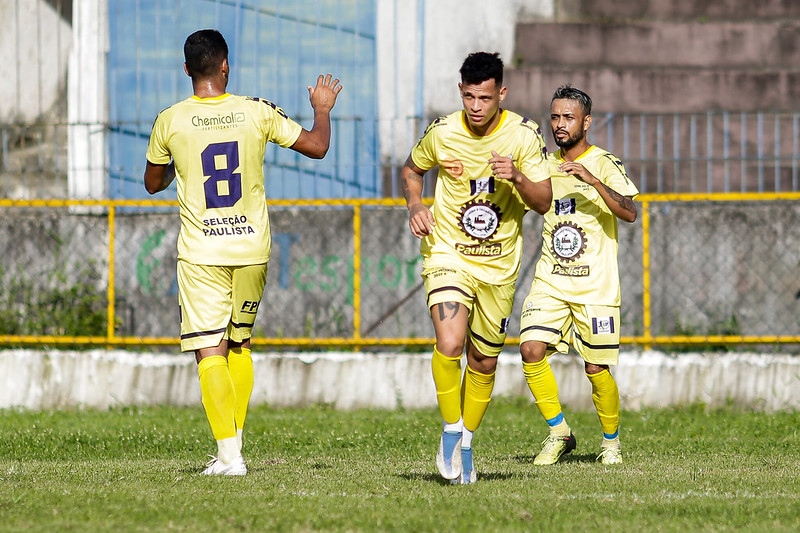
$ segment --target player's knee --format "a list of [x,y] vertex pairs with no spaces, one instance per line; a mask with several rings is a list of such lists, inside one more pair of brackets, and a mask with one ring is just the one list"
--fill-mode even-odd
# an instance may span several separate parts
[[437,338],[436,343],[437,350],[443,355],[450,357],[456,357],[462,355],[464,351],[464,340],[453,336],[444,336],[440,338]]
[[520,352],[523,362],[528,363],[537,363],[544,359],[547,347],[545,343],[538,341],[525,341],[520,346]]
[[498,357],[494,356],[487,356],[480,352],[474,347],[470,346],[467,353],[469,366],[474,370],[483,374],[493,374],[496,370]]
[[591,363],[585,362],[585,373],[588,375],[592,375],[597,374],[609,368],[608,365],[598,365]]

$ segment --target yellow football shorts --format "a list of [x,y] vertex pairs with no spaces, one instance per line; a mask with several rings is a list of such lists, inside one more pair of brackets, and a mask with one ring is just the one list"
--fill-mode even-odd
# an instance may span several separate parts
[[250,338],[256,316],[262,297],[266,281],[267,263],[244,266],[220,266],[198,265],[179,260],[177,268],[181,330],[181,351],[189,351],[218,346],[223,339],[241,342]]
[[547,343],[547,356],[556,352],[568,353],[570,339],[577,352],[586,362],[599,365],[618,365],[620,330],[620,310],[618,306],[605,306],[571,303],[557,298],[537,289],[535,282],[523,304],[520,322],[520,343],[533,340]]
[[470,340],[480,353],[487,356],[495,357],[500,354],[506,338],[509,319],[512,310],[515,290],[515,284],[491,285],[479,281],[465,272],[445,267],[435,267],[428,269],[424,269],[422,273],[427,296],[427,304],[429,309],[438,303],[457,302],[466,306],[469,312],[468,327]]

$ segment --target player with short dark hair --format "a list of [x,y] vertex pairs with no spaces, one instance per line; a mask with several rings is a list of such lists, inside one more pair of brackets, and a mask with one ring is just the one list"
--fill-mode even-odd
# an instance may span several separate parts
[[307,87],[315,121],[311,130],[304,129],[268,100],[226,93],[230,69],[227,44],[218,30],[204,29],[189,35],[184,46],[184,70],[192,79],[193,96],[160,112],[154,123],[148,148],[144,184],[150,195],[166,189],[177,174],[177,193],[180,206],[181,227],[178,242],[178,280],[182,351],[194,351],[198,367],[202,402],[219,451],[202,473],[208,475],[246,475],[247,469],[241,454],[244,423],[253,384],[253,366],[250,349],[250,337],[264,289],[271,248],[271,238],[264,185],[263,164],[266,142],[273,142],[315,159],[326,155],[331,137],[330,112],[342,87],[331,75],[319,76],[315,87]]
[[[468,55],[460,70],[462,78],[459,88],[464,109],[433,121],[409,155],[401,174],[409,215],[409,226],[414,236],[422,239],[423,277],[436,340],[432,358],[432,370],[443,426],[436,461],[439,472],[445,479],[467,484],[476,482],[477,477],[472,458],[472,439],[491,399],[498,356],[504,344],[522,252],[521,219],[530,208],[542,214],[548,210],[552,198],[547,170],[545,145],[539,126],[533,121],[501,108],[507,89],[502,84],[503,64],[498,54],[478,52]],[[432,210],[422,203],[424,172],[439,165]],[[461,360],[466,346],[467,366],[462,382]]]
[[520,348],[526,380],[550,431],[534,461],[538,465],[553,464],[576,447],[576,440],[564,417],[558,397],[558,387],[547,358],[555,352],[567,353],[570,341],[583,359],[603,433],[599,460],[605,464],[621,463],[622,457],[619,435],[619,392],[608,365],[617,365],[619,354],[621,296],[618,268],[618,219],[631,223],[637,219],[637,210],[633,200],[639,192],[628,177],[623,165],[616,156],[588,142],[587,134],[592,122],[590,97],[584,92],[566,84],[556,90],[551,101],[551,130],[559,151],[550,155],[553,204],[544,216],[542,255],[537,265],[530,292],[523,304],[521,319]]

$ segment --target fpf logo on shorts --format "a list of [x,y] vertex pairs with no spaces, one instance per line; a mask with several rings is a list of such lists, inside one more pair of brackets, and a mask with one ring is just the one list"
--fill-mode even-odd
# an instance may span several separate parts
[[613,317],[596,317],[592,319],[592,328],[593,334],[611,334],[615,332],[614,323]]

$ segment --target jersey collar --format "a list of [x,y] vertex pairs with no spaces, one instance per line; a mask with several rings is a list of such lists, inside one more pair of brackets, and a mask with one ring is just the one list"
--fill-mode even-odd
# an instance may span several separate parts
[[[489,137],[500,129],[507,117],[507,111],[501,108],[500,110],[499,108],[500,118],[497,124],[493,130],[487,133],[484,137]],[[466,115],[466,112],[462,110],[460,116],[462,125],[465,130],[468,134],[472,136],[477,137],[473,131],[469,127]]]
[[[595,149],[595,145],[590,145],[582,154],[575,158],[575,162],[576,161],[587,156],[589,153]],[[563,149],[559,148],[558,154],[558,158],[562,161],[565,161],[563,155]]]
[[196,101],[216,101],[221,100],[231,95],[227,92],[219,96],[204,98],[197,97],[196,95],[192,95],[191,98],[192,99]]

